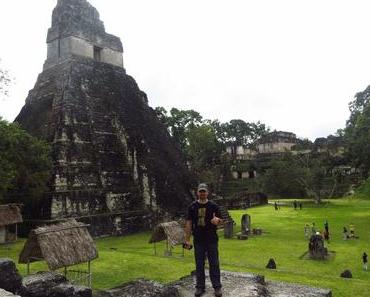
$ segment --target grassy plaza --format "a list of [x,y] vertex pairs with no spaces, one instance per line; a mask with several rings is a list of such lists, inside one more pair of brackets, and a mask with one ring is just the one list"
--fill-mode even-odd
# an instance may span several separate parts
[[[265,275],[266,279],[300,283],[318,287],[329,288],[333,291],[334,296],[368,296],[370,291],[370,273],[362,270],[361,254],[365,251],[370,253],[370,231],[369,227],[370,209],[370,200],[349,198],[326,201],[321,205],[316,205],[306,200],[302,200],[303,206],[302,210],[292,208],[292,200],[279,200],[283,204],[279,210],[275,210],[273,206],[269,205],[243,210],[233,210],[229,212],[237,224],[234,228],[234,232],[239,232],[241,216],[245,213],[251,214],[252,228],[260,227],[265,232],[260,236],[251,236],[248,240],[224,239],[222,230],[219,231],[219,236],[221,269],[226,270],[256,273]],[[95,239],[99,253],[99,258],[92,263],[94,289],[107,289],[138,278],[152,279],[162,282],[170,282],[189,274],[194,268],[194,264],[192,251],[184,251],[186,256],[182,257],[182,248],[176,247],[173,251],[173,257],[164,256],[165,242],[157,244],[157,253],[155,257],[153,246],[148,243],[150,231],[138,234],[122,237],[108,237]],[[308,248],[308,242],[304,237],[304,224],[315,222],[317,230],[324,230],[324,220],[328,220],[331,237],[330,242],[326,244],[331,255],[327,261],[311,260],[304,256]],[[17,243],[8,247],[0,246],[0,257],[8,257],[16,261],[24,243],[24,239],[20,239]],[[342,235],[343,225],[348,227],[351,222],[355,225],[355,232],[360,239],[343,240]],[[269,258],[274,258],[277,264],[277,270],[270,270],[265,268]],[[353,279],[342,279],[339,274],[346,269],[350,269],[353,275]],[[42,263],[32,263],[31,272],[46,269],[46,265]],[[26,274],[26,265],[18,265],[18,269],[22,274]]]

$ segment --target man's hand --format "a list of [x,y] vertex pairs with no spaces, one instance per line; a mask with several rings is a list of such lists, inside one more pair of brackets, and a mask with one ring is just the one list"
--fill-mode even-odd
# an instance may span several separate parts
[[185,241],[183,244],[183,248],[186,249],[190,250],[191,248],[192,250],[193,245],[192,247],[191,241]]
[[212,224],[218,226],[216,225],[222,224],[223,220],[220,218],[216,217],[215,213],[213,213],[213,219],[212,217],[211,222]]

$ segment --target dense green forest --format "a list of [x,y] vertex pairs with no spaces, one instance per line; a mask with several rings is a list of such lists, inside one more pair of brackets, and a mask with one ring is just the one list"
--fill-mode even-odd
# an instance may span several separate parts
[[50,176],[51,165],[50,148],[47,143],[30,135],[22,129],[15,123],[10,123],[0,118],[0,202],[18,203],[22,203],[26,205],[25,209],[31,211],[37,206],[37,202],[43,195],[47,188],[47,183]]
[[[162,107],[157,107],[155,110],[159,119],[167,128],[174,141],[182,151],[189,168],[198,179],[210,183],[216,191],[220,188],[220,181],[231,180],[230,168],[235,167],[247,170],[257,170],[260,177],[254,183],[253,188],[278,196],[293,197],[310,197],[319,202],[323,198],[337,197],[349,193],[368,177],[370,165],[370,87],[356,94],[354,100],[349,103],[350,116],[343,129],[338,129],[336,133],[325,138],[314,141],[307,139],[298,139],[294,148],[295,154],[288,152],[276,156],[268,161],[268,165],[264,164],[263,168],[254,162],[244,162],[225,152],[227,147],[236,147],[241,145],[254,150],[259,139],[271,132],[271,128],[260,122],[247,122],[241,119],[236,119],[223,123],[216,119],[204,119],[200,113],[194,110],[180,110],[174,107],[169,111]],[[325,151],[319,144],[325,141]],[[349,169],[344,173],[343,168]],[[309,154],[305,153],[309,150]]]

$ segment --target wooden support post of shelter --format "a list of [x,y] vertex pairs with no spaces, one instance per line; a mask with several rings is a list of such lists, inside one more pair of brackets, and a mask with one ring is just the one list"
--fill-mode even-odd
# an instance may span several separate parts
[[[4,205],[0,205],[0,244],[4,244],[14,242],[17,240],[17,233],[18,231],[17,224],[23,222],[23,221],[19,204],[8,204]],[[13,227],[13,233],[9,232],[11,227]]]
[[[75,279],[76,283],[81,283],[83,275],[85,277],[84,282],[91,286],[91,268],[90,261],[98,257],[98,253],[94,242],[87,229],[87,224],[80,223],[75,220],[70,221],[38,228],[31,231],[27,240],[19,257],[19,263],[27,264],[27,272],[29,275],[30,269],[30,263],[37,261],[45,260],[50,270],[55,270],[63,268],[66,276],[71,272],[78,276],[79,279]],[[73,265],[87,263],[88,266],[87,271],[75,270],[68,270],[68,267]],[[73,282],[75,280],[69,279]]]
[[[156,243],[161,241],[166,240],[166,248],[165,255],[169,256],[172,255],[172,248],[177,245],[183,245],[185,237],[183,226],[182,228],[179,223],[175,221],[170,221],[172,222],[167,222],[159,224],[155,227],[150,238],[149,243],[154,243],[154,255],[158,254],[156,248]],[[184,256],[184,250],[182,247],[182,256]]]

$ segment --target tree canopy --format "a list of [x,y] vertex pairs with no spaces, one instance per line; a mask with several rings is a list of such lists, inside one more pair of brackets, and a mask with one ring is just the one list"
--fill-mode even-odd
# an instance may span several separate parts
[[354,100],[349,104],[350,114],[349,120],[347,121],[345,130],[344,131],[344,136],[347,143],[347,149],[349,158],[356,167],[361,167],[366,174],[368,174],[370,169],[370,96],[370,85],[362,92],[357,93]]
[[221,148],[220,144],[217,140],[214,130],[212,126],[205,124],[200,125],[202,126],[195,126],[189,129],[187,134],[187,138],[189,143],[187,150],[193,168],[199,172],[203,169],[209,168],[214,165],[218,163],[221,153]]
[[326,154],[315,152],[294,155],[291,153],[286,153],[279,158],[274,159],[271,163],[269,168],[266,172],[264,178],[264,187],[267,192],[271,194],[283,197],[310,197],[320,204],[322,197],[331,197],[344,194],[342,193],[348,191],[349,185],[348,177],[339,172],[333,172],[333,169],[336,165],[330,154]]
[[[8,88],[11,83],[12,80],[9,74],[9,72],[0,65],[0,100],[8,96]],[[0,61],[1,63],[1,58]]]
[[187,134],[190,129],[204,125],[209,125],[213,127],[213,130],[218,142],[224,145],[242,145],[249,146],[255,142],[259,138],[269,132],[269,128],[264,124],[259,121],[255,122],[246,122],[240,119],[233,119],[228,122],[223,123],[218,120],[213,120],[203,119],[199,112],[192,110],[180,110],[176,108],[172,108],[169,113],[162,107],[158,107],[154,110],[161,122],[168,128],[169,132],[173,138],[178,144],[184,150],[188,144]]
[[36,139],[20,128],[18,124],[14,123],[10,123],[0,118],[0,201],[5,202],[14,202],[27,204],[31,201],[41,198],[47,188],[47,184],[50,174],[51,167],[50,150],[49,146],[46,142]]
[[174,141],[183,152],[192,172],[196,174],[201,180],[212,180],[213,183],[217,183],[218,175],[224,174],[226,165],[229,161],[222,153],[226,146],[231,146],[244,145],[249,146],[253,144],[257,139],[266,134],[269,130],[262,122],[250,123],[240,119],[234,119],[228,122],[223,123],[218,120],[213,120],[203,119],[199,112],[192,110],[180,110],[176,108],[172,108],[168,113],[164,107],[157,107],[155,111],[159,119],[167,128]]

